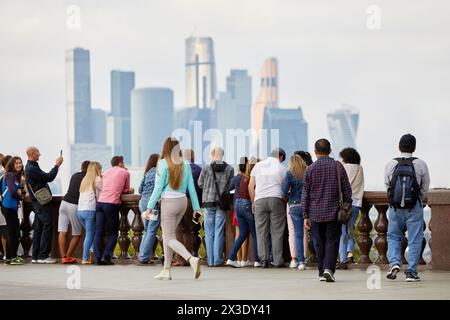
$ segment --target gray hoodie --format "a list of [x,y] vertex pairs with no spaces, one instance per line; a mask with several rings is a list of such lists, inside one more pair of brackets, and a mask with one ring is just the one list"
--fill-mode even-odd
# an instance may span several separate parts
[[219,198],[216,189],[212,170],[214,169],[220,194],[222,194],[225,190],[229,191],[233,189],[233,181],[234,171],[233,167],[228,164],[224,161],[213,161],[211,164],[204,167],[201,172],[198,182],[199,187],[202,188],[202,207],[206,208],[211,207],[217,207]]

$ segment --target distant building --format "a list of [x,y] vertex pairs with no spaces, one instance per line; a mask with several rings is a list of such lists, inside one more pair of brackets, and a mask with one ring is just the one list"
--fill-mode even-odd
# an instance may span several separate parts
[[186,57],[185,63],[186,71],[186,91],[186,99],[185,106],[188,107],[200,109],[208,109],[213,108],[213,101],[216,97],[216,77],[214,51],[213,41],[212,38],[206,37],[191,37],[185,40]]
[[247,74],[247,70],[231,70],[230,74],[227,78],[227,85],[226,92],[221,92],[216,103],[217,123],[217,127],[225,136],[226,129],[240,129],[247,130],[251,128],[251,103],[252,99],[251,84],[251,77]]
[[[253,107],[252,114],[252,128],[256,130],[257,134],[263,127],[263,123],[264,119],[265,109],[270,108],[278,108],[278,63],[277,59],[272,57],[265,60],[265,61],[260,71],[260,89],[259,94],[255,103]],[[256,137],[258,141],[260,137]]]
[[359,112],[356,108],[347,105],[343,105],[340,109],[328,114],[327,117],[328,126],[331,138],[332,148],[332,153],[334,157],[338,156],[340,151],[345,148],[348,147],[356,148],[356,141],[359,118]]
[[66,73],[66,95],[67,113],[68,135],[68,140],[69,144],[82,143],[92,143],[91,116],[91,99],[90,76],[90,55],[89,51],[81,48],[75,48],[66,51],[65,59]]
[[113,147],[114,145],[114,117],[112,114],[108,114],[107,117],[106,136],[106,144]]
[[131,92],[135,86],[135,72],[128,72],[113,70],[111,73],[111,113],[114,119],[113,130],[114,131],[113,148],[115,154],[124,156],[126,164],[131,164]]
[[[267,157],[275,147],[280,147],[284,149],[286,153],[286,161],[295,151],[300,150],[308,151],[308,138],[307,134],[308,130],[308,126],[306,120],[304,119],[302,110],[300,107],[296,109],[265,108],[265,111],[263,124],[263,128],[267,130],[267,139],[261,139],[266,141],[265,142],[261,141],[265,147],[264,150],[266,154],[262,157]],[[276,131],[272,132],[270,131],[274,128]]]
[[104,145],[90,144],[75,144],[70,146],[71,148],[71,174],[75,173],[80,171],[80,168],[83,161],[87,160],[100,162],[104,170],[111,167],[110,161],[113,155],[111,146]]
[[132,165],[135,167],[145,166],[148,158],[151,153],[160,153],[165,139],[171,135],[173,127],[173,90],[166,88],[141,88],[132,90],[131,103],[132,153]]
[[91,116],[92,124],[91,126],[92,130],[92,136],[93,134],[92,140],[94,144],[103,145],[107,144],[106,143],[107,127],[107,116],[105,111],[100,109],[92,109],[92,118]]

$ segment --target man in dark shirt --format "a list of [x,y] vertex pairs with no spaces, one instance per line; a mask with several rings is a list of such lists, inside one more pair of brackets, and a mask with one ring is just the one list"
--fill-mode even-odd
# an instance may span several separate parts
[[[198,233],[201,227],[200,224],[196,224],[192,221],[193,217],[193,211],[191,201],[187,192],[188,203],[186,211],[181,221],[176,230],[177,240],[183,243],[187,249],[194,257],[198,257],[198,252],[201,242]],[[194,163],[195,159],[195,155],[193,149],[183,149],[183,159],[189,162],[192,172],[195,187],[199,203],[202,203],[202,192],[198,185],[198,181],[202,168],[198,165]],[[174,258],[173,266],[185,266],[189,265],[178,253]]]
[[[78,172],[72,175],[67,192],[62,201],[59,209],[58,224],[58,229],[59,235],[58,239],[61,258],[61,262],[64,264],[73,263],[77,262],[76,258],[72,257],[72,254],[76,247],[81,236],[82,226],[78,216],[78,202],[80,194],[79,190],[82,181],[86,174],[88,165],[89,165],[90,161],[84,161],[81,166],[81,172]],[[71,230],[72,238],[70,242],[68,250],[66,252],[66,239],[69,223],[71,226]]]
[[32,263],[56,263],[56,260],[49,257],[51,251],[52,237],[53,237],[52,230],[53,219],[50,204],[41,205],[37,200],[34,194],[37,191],[43,188],[47,188],[51,193],[48,183],[53,181],[56,177],[59,169],[63,162],[62,156],[56,159],[56,163],[49,173],[47,173],[41,170],[38,163],[41,154],[36,147],[28,147],[26,153],[27,153],[28,161],[25,168],[27,183],[27,188],[30,189],[29,192],[32,203],[34,214],[32,248]]
[[304,224],[308,231],[311,227],[311,220],[316,224],[318,233],[318,257],[319,281],[335,282],[334,275],[339,247],[340,236],[341,232],[341,226],[337,220],[337,213],[339,209],[339,198],[338,173],[340,173],[340,177],[344,202],[351,202],[352,190],[344,167],[328,155],[331,153],[331,147],[329,141],[325,139],[319,139],[315,144],[315,153],[318,160],[308,167],[305,173],[302,196],[302,210],[304,218]]

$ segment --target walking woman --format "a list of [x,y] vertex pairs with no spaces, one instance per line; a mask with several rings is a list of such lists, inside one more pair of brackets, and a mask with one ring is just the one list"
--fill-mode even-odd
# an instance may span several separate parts
[[228,260],[226,264],[233,267],[242,267],[236,260],[237,254],[238,251],[248,238],[250,234],[252,235],[254,256],[255,261],[254,263],[254,267],[260,267],[260,260],[258,257],[257,240],[254,213],[252,211],[252,204],[250,199],[249,190],[250,174],[256,162],[255,159],[252,159],[247,162],[246,168],[240,180],[238,187],[235,186],[236,191],[235,196],[235,201],[234,203],[239,230],[239,235],[234,243]]
[[344,167],[348,176],[352,191],[352,217],[349,226],[349,233],[347,236],[347,226],[343,225],[341,234],[339,251],[340,255],[340,263],[339,268],[345,269],[349,263],[354,263],[353,252],[355,245],[355,241],[353,233],[355,223],[361,208],[364,190],[364,175],[362,166],[360,165],[361,161],[359,153],[353,148],[345,148],[339,153]]
[[286,174],[282,187],[282,194],[284,198],[288,198],[289,206],[289,214],[294,227],[296,256],[299,270],[305,270],[306,267],[304,253],[304,244],[303,240],[304,230],[304,226],[301,205],[303,182],[304,175],[307,167],[301,156],[295,154],[290,157],[288,165],[289,170]]
[[[158,215],[156,220],[151,220],[144,218],[144,234],[140,246],[139,255],[137,263],[139,265],[145,265],[151,263],[151,258],[154,254],[153,249],[156,238],[156,234],[161,222],[160,214]],[[151,154],[147,162],[144,176],[139,187],[139,192],[141,195],[139,206],[141,213],[146,213],[147,205],[154,189],[155,183],[156,169],[159,158],[159,154]]]
[[1,192],[3,197],[2,204],[2,212],[5,218],[7,227],[7,248],[5,264],[14,265],[23,265],[24,263],[22,258],[18,257],[17,252],[19,244],[20,232],[19,225],[18,210],[22,196],[22,189],[19,188],[24,173],[23,164],[21,158],[15,156],[10,159],[6,165],[5,169],[4,178],[2,179]]
[[187,206],[187,201],[186,192],[188,190],[192,204],[194,217],[200,208],[196,192],[191,169],[189,163],[183,161],[179,141],[174,138],[170,137],[165,140],[160,160],[157,166],[157,173],[155,181],[155,187],[147,206],[146,219],[149,219],[153,209],[161,197],[161,224],[163,240],[164,253],[165,257],[163,270],[153,278],[163,280],[171,280],[171,275],[170,270],[174,251],[182,256],[185,260],[189,262],[194,272],[195,280],[199,277],[201,272],[200,267],[199,258],[192,256],[182,243],[176,240],[176,229],[186,210]]
[[89,164],[86,175],[83,179],[80,185],[80,195],[78,203],[78,216],[81,223],[85,230],[85,237],[83,245],[83,249],[82,264],[92,264],[92,261],[89,260],[90,250],[93,244],[96,224],[95,220],[96,214],[96,205],[98,197],[102,188],[102,167],[100,163],[94,161]]

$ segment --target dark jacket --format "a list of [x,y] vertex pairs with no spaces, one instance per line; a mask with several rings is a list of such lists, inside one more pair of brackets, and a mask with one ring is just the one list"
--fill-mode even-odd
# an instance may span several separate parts
[[[27,187],[29,188],[31,187],[34,193],[40,189],[47,188],[51,192],[50,188],[48,185],[48,183],[53,181],[56,177],[58,172],[58,166],[54,166],[49,173],[42,171],[39,166],[38,162],[29,160],[28,161],[25,168],[26,179],[27,181]],[[37,201],[30,189],[29,193],[32,201]]]
[[[200,166],[194,163],[190,163],[190,165],[193,177],[195,187],[199,203],[201,204],[202,202],[202,191],[198,184],[198,182],[202,169]],[[189,198],[189,195],[187,191],[187,195]]]
[[209,165],[205,166],[202,170],[198,180],[198,184],[201,189],[202,187],[202,207],[206,208],[211,207],[217,207],[218,205],[219,198],[214,181],[213,174],[213,169],[215,173],[219,190],[219,193],[223,193],[225,190],[228,191],[232,190],[233,186],[233,182],[234,170],[231,166],[224,161],[219,162],[215,161]]
[[69,203],[71,204],[78,205],[78,204],[80,193],[79,191],[81,183],[86,174],[86,172],[78,172],[74,174],[73,174],[70,180],[68,190],[66,194],[63,199],[64,201]]

